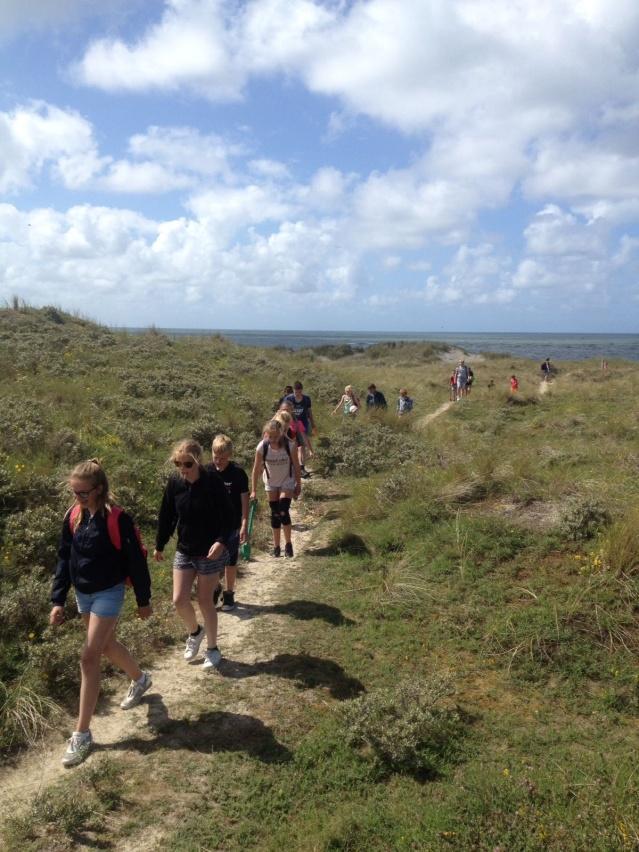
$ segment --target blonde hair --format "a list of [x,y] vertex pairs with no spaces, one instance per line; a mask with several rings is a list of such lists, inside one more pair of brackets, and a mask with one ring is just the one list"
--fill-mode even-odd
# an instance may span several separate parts
[[281,423],[284,429],[285,430],[289,428],[293,418],[290,412],[286,410],[280,410],[275,414],[273,419]]
[[408,390],[405,388],[400,388],[399,393],[402,396],[408,396]]
[[202,446],[194,439],[190,438],[191,439],[184,439],[176,443],[171,450],[170,461],[175,461],[179,455],[185,455],[190,456],[195,463],[199,465],[201,461],[203,450]]
[[[69,484],[72,479],[76,479],[91,482],[92,488],[101,489],[97,497],[98,510],[102,511],[105,510],[109,511],[114,504],[113,496],[110,491],[108,479],[100,460],[96,458],[93,458],[76,465],[69,475]],[[73,528],[74,533],[82,520],[82,513],[78,512]],[[75,499],[73,505],[79,505],[78,499]]]
[[231,455],[233,451],[233,445],[230,437],[224,434],[219,434],[214,437],[212,444],[212,454],[218,453],[226,455]]
[[351,394],[351,396],[354,392],[353,386],[351,385],[347,385],[345,388],[344,392],[347,394]]
[[282,422],[275,417],[265,423],[263,429],[263,434],[266,436],[270,436],[270,431],[275,431],[279,434],[277,439],[280,446],[283,446],[283,440],[286,440],[285,431]]

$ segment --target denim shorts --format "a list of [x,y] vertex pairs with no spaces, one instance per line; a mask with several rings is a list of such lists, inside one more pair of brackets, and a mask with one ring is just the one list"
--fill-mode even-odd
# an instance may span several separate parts
[[193,570],[198,574],[205,575],[219,573],[223,572],[229,561],[229,551],[225,550],[222,556],[215,560],[210,560],[205,556],[191,557],[176,550],[173,566],[174,570]]
[[110,588],[90,594],[80,592],[79,590],[75,589],[76,600],[79,613],[84,614],[92,614],[102,617],[119,617],[123,606],[125,594],[125,583],[120,583]]

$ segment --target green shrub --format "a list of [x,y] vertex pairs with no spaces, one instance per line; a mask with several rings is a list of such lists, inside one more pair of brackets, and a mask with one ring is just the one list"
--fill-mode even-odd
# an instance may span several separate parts
[[50,726],[49,718],[60,709],[51,699],[41,694],[31,687],[22,678],[10,685],[0,680],[0,750],[7,750],[18,746],[35,744]]
[[22,512],[11,515],[7,520],[4,533],[4,550],[5,562],[17,567],[27,567],[37,565],[43,565],[50,570],[56,565],[58,544],[62,526],[62,517],[57,508],[43,505],[26,509]]
[[602,555],[605,563],[616,575],[639,576],[639,511],[635,511],[626,518],[612,526],[605,536],[602,546]]
[[393,429],[386,425],[367,420],[359,422],[345,423],[343,430],[329,436],[323,436],[318,443],[318,453],[314,462],[315,470],[324,475],[329,475],[334,472],[353,476],[363,476],[392,467],[397,467],[407,462],[417,462],[425,452],[423,445],[415,436],[403,435],[399,438]]
[[607,508],[597,501],[589,498],[574,498],[568,501],[561,514],[559,527],[561,534],[571,541],[585,541],[593,538],[606,526],[610,523],[611,518]]
[[464,725],[458,712],[449,700],[453,692],[450,678],[433,676],[426,680],[404,680],[393,688],[378,689],[341,705],[339,711],[348,743],[355,748],[364,749],[383,770],[425,776],[436,773],[457,754],[460,739],[464,732]]

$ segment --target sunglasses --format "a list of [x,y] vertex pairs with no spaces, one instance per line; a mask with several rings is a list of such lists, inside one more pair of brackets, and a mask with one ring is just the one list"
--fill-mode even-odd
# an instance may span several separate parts
[[174,460],[174,465],[179,468],[183,468],[190,469],[194,466],[194,462],[192,460],[184,461]]
[[76,498],[83,499],[87,499],[91,493],[95,490],[97,486],[95,486],[88,490],[72,490]]

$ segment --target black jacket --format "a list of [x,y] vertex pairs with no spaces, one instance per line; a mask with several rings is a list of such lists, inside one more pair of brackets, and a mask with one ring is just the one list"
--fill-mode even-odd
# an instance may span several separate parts
[[103,512],[97,512],[92,518],[85,508],[78,528],[72,534],[68,518],[64,519],[58,554],[59,558],[54,577],[51,600],[54,605],[64,605],[71,584],[82,593],[91,594],[113,587],[130,576],[138,606],[147,606],[151,596],[151,584],[147,561],[140,547],[131,517],[123,511],[119,518],[122,548],[118,551],[112,543],[108,532],[106,518]]
[[380,390],[376,390],[373,392],[368,392],[366,399],[366,404],[367,408],[378,408],[387,409],[387,403],[384,395]]
[[174,474],[169,478],[164,493],[159,513],[156,541],[156,550],[163,551],[166,544],[177,527],[178,539],[177,550],[185,555],[195,557],[205,557],[213,544],[219,542],[226,544],[229,537],[235,529],[233,508],[223,481],[215,471],[201,467],[199,477],[193,484],[189,483],[178,474]]

